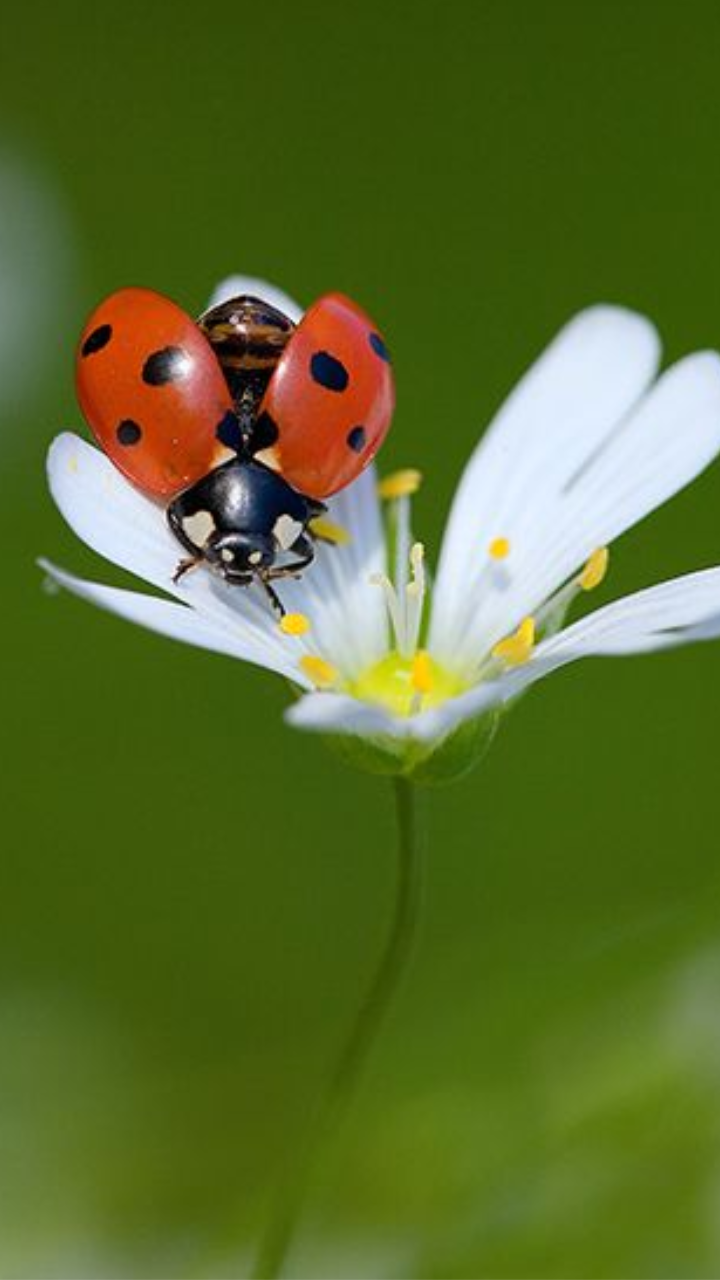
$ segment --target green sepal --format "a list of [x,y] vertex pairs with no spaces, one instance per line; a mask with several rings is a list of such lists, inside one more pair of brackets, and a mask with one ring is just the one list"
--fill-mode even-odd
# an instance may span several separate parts
[[500,711],[496,709],[466,722],[435,744],[382,736],[366,738],[355,735],[323,735],[326,742],[348,765],[376,775],[402,777],[421,785],[436,786],[458,780],[470,772],[482,759],[491,745],[500,720]]

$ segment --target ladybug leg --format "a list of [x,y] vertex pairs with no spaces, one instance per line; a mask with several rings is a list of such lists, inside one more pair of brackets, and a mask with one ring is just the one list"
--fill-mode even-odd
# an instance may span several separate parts
[[203,561],[202,556],[192,556],[180,560],[173,575],[172,579],[173,583],[177,583],[185,574],[201,565]]
[[285,565],[271,568],[266,571],[268,577],[273,579],[299,576],[300,571],[309,566],[315,558],[315,552],[311,540],[302,534],[293,545],[292,551],[297,554],[299,558]]
[[256,580],[261,584],[267,595],[273,611],[280,620],[285,616],[286,612],[284,605],[268,580],[270,576],[278,576],[259,572],[256,576]]
[[305,568],[313,561],[315,553],[309,538],[302,536],[297,539],[293,549],[298,553],[299,558],[284,566],[263,569],[256,574],[256,580],[261,583],[267,595],[274,612],[280,620],[287,614],[285,608],[276,592],[271,585],[271,581],[286,578],[298,578],[301,570]]

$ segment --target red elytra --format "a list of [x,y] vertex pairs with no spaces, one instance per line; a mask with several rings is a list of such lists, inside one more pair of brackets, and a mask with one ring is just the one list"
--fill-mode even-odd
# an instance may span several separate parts
[[322,296],[304,315],[279,361],[261,404],[260,415],[267,415],[263,429],[274,426],[278,432],[275,443],[257,455],[302,493],[319,499],[329,496],[353,481],[373,459],[389,428],[395,402],[394,382],[387,349],[373,322],[362,309],[344,295],[333,293]]
[[197,481],[234,454],[217,439],[216,431],[226,414],[233,414],[233,403],[222,370],[211,347],[190,316],[163,295],[145,288],[124,288],[105,299],[91,315],[81,335],[77,356],[76,381],[78,398],[87,423],[111,460],[129,479],[150,494],[170,497]]

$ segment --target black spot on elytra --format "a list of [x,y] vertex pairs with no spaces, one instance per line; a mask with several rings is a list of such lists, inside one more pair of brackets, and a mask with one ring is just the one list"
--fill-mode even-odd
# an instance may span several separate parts
[[271,447],[277,442],[279,435],[279,428],[269,413],[263,411],[258,416],[252,430],[251,444],[252,452],[255,453]]
[[108,324],[104,324],[95,328],[88,336],[82,346],[80,354],[84,357],[94,354],[104,348],[109,342],[112,336],[112,327]]
[[179,379],[186,375],[190,361],[181,347],[169,346],[152,353],[146,360],[142,372],[143,382],[153,386],[160,386]]
[[349,381],[349,374],[342,362],[328,352],[320,351],[313,354],[310,361],[310,372],[314,381],[329,390],[336,392],[341,392],[345,390]]
[[361,424],[351,429],[346,438],[348,446],[353,452],[360,453],[364,448],[366,444],[366,433],[365,429]]
[[123,446],[132,446],[137,444],[140,440],[142,436],[142,428],[133,420],[127,419],[120,422],[116,429],[116,436],[119,443]]
[[215,432],[216,438],[225,446],[239,453],[243,447],[243,437],[237,415],[229,409],[217,425]]
[[369,342],[372,349],[379,358],[388,363],[392,362],[390,353],[385,343],[380,335],[376,332],[371,332],[369,336]]

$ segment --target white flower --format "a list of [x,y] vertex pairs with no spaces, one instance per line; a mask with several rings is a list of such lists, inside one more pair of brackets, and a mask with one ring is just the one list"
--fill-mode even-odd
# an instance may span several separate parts
[[[56,336],[66,322],[69,310],[74,302],[72,281],[76,236],[59,185],[54,183],[44,166],[36,164],[25,151],[15,153],[0,138],[0,405],[3,411],[3,437],[13,422],[18,422],[20,400],[28,402],[46,375],[57,348]],[[32,379],[26,375],[29,351],[45,353],[42,362],[36,361]],[[8,453],[3,442],[3,462]]]
[[[575,595],[598,584],[606,569],[608,544],[691,481],[720,450],[720,357],[709,351],[688,356],[657,377],[660,348],[655,330],[646,319],[621,308],[601,306],[582,312],[565,327],[513,392],[476,448],[454,498],[432,589],[425,573],[422,547],[410,537],[410,497],[418,475],[404,472],[385,481],[386,522],[372,469],[330,501],[329,519],[347,536],[339,545],[319,545],[316,561],[300,580],[282,584],[282,598],[290,616],[282,630],[260,589],[230,586],[204,569],[172,582],[180,551],[165,522],[164,508],[128,483],[101,452],[69,433],[56,439],[49,454],[49,478],[54,499],[74,531],[95,551],[175,598],[176,602],[78,579],[48,564],[53,579],[90,601],[163,634],[272,669],[292,681],[302,693],[286,714],[295,727],[371,741],[391,768],[409,772],[444,745],[551,671],[584,656],[640,653],[720,634],[720,567],[697,572],[618,600],[563,629],[563,619]],[[262,283],[235,276],[220,287],[212,301],[242,291],[261,292],[295,317],[300,313],[290,300]]]

